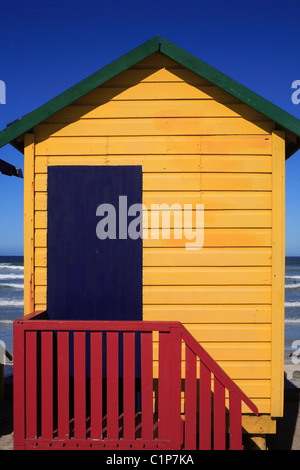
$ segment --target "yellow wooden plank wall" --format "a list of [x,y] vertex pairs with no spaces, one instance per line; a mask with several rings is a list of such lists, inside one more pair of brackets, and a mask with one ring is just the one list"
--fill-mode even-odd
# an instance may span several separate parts
[[153,203],[204,204],[204,248],[196,251],[186,250],[181,240],[144,240],[143,260],[144,284],[143,291],[144,307],[143,320],[178,320],[183,322],[196,338],[258,406],[260,413],[270,413],[271,370],[272,238],[272,149],[271,134],[275,124],[219,89],[168,59],[156,54],[51,117],[34,129],[35,147],[35,224],[34,300],[36,309],[45,309],[46,303],[47,165],[143,165],[143,202],[148,208]]

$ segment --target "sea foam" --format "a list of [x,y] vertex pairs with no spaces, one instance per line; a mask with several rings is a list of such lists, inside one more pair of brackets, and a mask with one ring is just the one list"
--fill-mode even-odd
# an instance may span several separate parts
[[17,289],[22,289],[24,288],[24,284],[12,283],[0,283],[0,287],[12,288]]
[[293,284],[289,284],[285,285],[285,288],[288,289],[299,289],[300,287],[300,283],[297,283]]
[[0,269],[4,269],[17,270],[22,270],[22,271],[24,270],[24,266],[18,265],[9,264],[5,263],[0,263]]
[[23,300],[15,300],[1,299],[0,297],[0,307],[22,307],[24,304]]
[[18,279],[24,279],[24,275],[20,274],[0,274],[0,280]]

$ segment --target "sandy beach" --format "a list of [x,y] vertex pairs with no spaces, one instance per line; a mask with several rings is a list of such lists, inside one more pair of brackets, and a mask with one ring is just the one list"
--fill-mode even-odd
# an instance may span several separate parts
[[[293,365],[290,355],[292,351],[285,351],[285,374],[287,378],[285,379],[284,402],[284,417],[277,420],[277,434],[267,436],[267,448],[269,451],[276,450],[300,450],[300,365]],[[13,389],[12,378],[8,377],[5,381],[5,397],[4,401],[0,402],[0,450],[13,450]],[[245,450],[248,450],[246,443]],[[251,445],[251,450],[254,450]]]

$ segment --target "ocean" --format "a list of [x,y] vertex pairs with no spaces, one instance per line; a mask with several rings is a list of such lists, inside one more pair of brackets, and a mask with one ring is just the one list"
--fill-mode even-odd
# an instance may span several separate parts
[[[0,256],[0,341],[4,342],[7,350],[12,352],[13,348],[13,321],[23,316],[23,297],[24,279],[23,256]],[[300,257],[286,257],[285,266],[285,349],[297,349],[296,342],[293,346],[293,341],[300,341]]]
[[24,303],[23,298],[24,279],[23,256],[0,256],[0,341],[4,341],[6,348],[11,352],[13,348],[13,336],[12,331],[13,325],[13,321],[18,318],[23,316],[23,307]]
[[300,257],[286,257],[285,264],[285,349],[297,349],[297,345],[293,345],[293,341],[300,341]]

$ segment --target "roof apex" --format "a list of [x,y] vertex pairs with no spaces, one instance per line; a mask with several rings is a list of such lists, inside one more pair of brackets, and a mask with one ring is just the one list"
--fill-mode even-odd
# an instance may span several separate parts
[[289,145],[287,158],[300,148],[300,120],[280,108],[234,80],[168,40],[157,36],[144,43],[101,69],[25,116],[15,121],[0,132],[0,148],[9,143],[23,152],[23,148],[15,140],[41,122],[112,78],[156,52],[160,52],[192,71],[256,110],[296,136],[295,142]]

